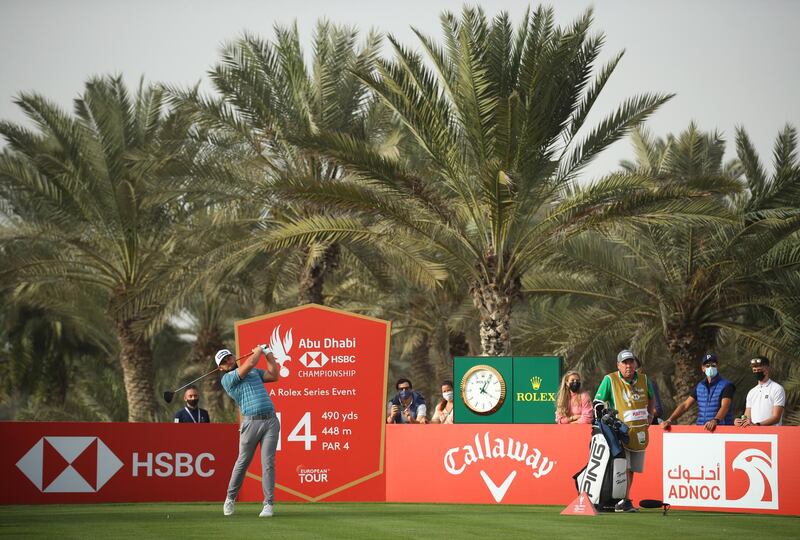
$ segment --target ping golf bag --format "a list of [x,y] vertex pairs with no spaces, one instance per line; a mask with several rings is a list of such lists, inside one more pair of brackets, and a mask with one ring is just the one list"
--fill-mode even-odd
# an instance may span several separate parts
[[628,442],[628,427],[618,419],[616,410],[608,409],[605,402],[596,401],[594,405],[595,411],[591,437],[588,464],[573,476],[578,493],[585,492],[598,511],[613,511],[616,503],[625,497],[627,486],[627,470],[625,454],[622,444]]

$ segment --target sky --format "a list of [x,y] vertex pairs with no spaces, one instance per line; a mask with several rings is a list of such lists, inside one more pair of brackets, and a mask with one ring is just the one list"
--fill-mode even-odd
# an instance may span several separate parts
[[[136,85],[140,79],[182,86],[206,83],[206,73],[218,58],[221,45],[247,31],[271,39],[274,25],[297,23],[307,50],[315,23],[321,18],[358,27],[363,33],[372,27],[397,37],[404,45],[417,46],[412,26],[426,34],[440,38],[439,14],[446,10],[458,13],[464,4],[463,0],[295,0],[291,1],[259,0],[0,0],[0,119],[23,123],[27,121],[12,99],[22,91],[36,91],[69,110],[89,76],[121,73],[129,84]],[[727,158],[731,158],[736,125],[745,127],[764,161],[769,161],[776,134],[788,123],[800,127],[800,72],[797,68],[799,1],[789,0],[639,0],[561,0],[553,2],[558,24],[568,24],[588,8],[594,6],[594,31],[607,35],[600,65],[622,49],[627,51],[587,121],[595,125],[627,97],[645,92],[676,93],[675,97],[652,116],[646,127],[657,136],[680,132],[693,120],[704,130],[719,130],[730,143]],[[631,158],[630,142],[623,140],[610,147],[585,172],[585,178],[594,178],[614,169],[621,159]],[[520,0],[468,1],[483,7],[489,16],[506,10],[517,23],[530,3]]]

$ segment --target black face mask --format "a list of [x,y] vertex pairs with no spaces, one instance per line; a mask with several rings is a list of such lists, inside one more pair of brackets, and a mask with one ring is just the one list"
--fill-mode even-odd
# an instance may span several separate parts
[[199,400],[187,400],[186,402],[189,407],[192,408],[196,408],[198,405]]
[[757,381],[761,381],[765,379],[766,374],[762,371],[759,372],[755,372],[754,375]]
[[581,382],[577,381],[573,381],[568,384],[569,389],[573,392],[577,393],[580,388],[581,384]]

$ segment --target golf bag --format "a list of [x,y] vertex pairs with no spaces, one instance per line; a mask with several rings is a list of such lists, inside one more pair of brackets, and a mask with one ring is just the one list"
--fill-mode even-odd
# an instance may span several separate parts
[[606,407],[606,403],[598,401],[595,405],[595,411],[591,437],[588,464],[573,476],[578,493],[585,492],[598,511],[613,511],[616,503],[625,497],[627,489],[627,466],[624,448],[621,445],[628,442],[628,427],[617,418],[617,411]]

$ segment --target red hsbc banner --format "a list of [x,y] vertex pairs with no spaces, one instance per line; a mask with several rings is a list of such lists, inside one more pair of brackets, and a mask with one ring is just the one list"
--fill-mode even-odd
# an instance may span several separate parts
[[[384,417],[388,366],[390,322],[312,304],[235,323],[237,356],[260,344],[269,344],[280,367],[280,381],[266,385],[281,420],[281,436],[276,455],[276,500],[381,500],[385,497],[383,474]],[[258,452],[251,465],[240,497],[246,500],[262,500],[260,456]]]
[[237,426],[230,424],[58,423],[0,422],[0,476],[3,480],[0,490],[0,504],[81,503],[165,501],[223,501],[230,473],[237,456]]

